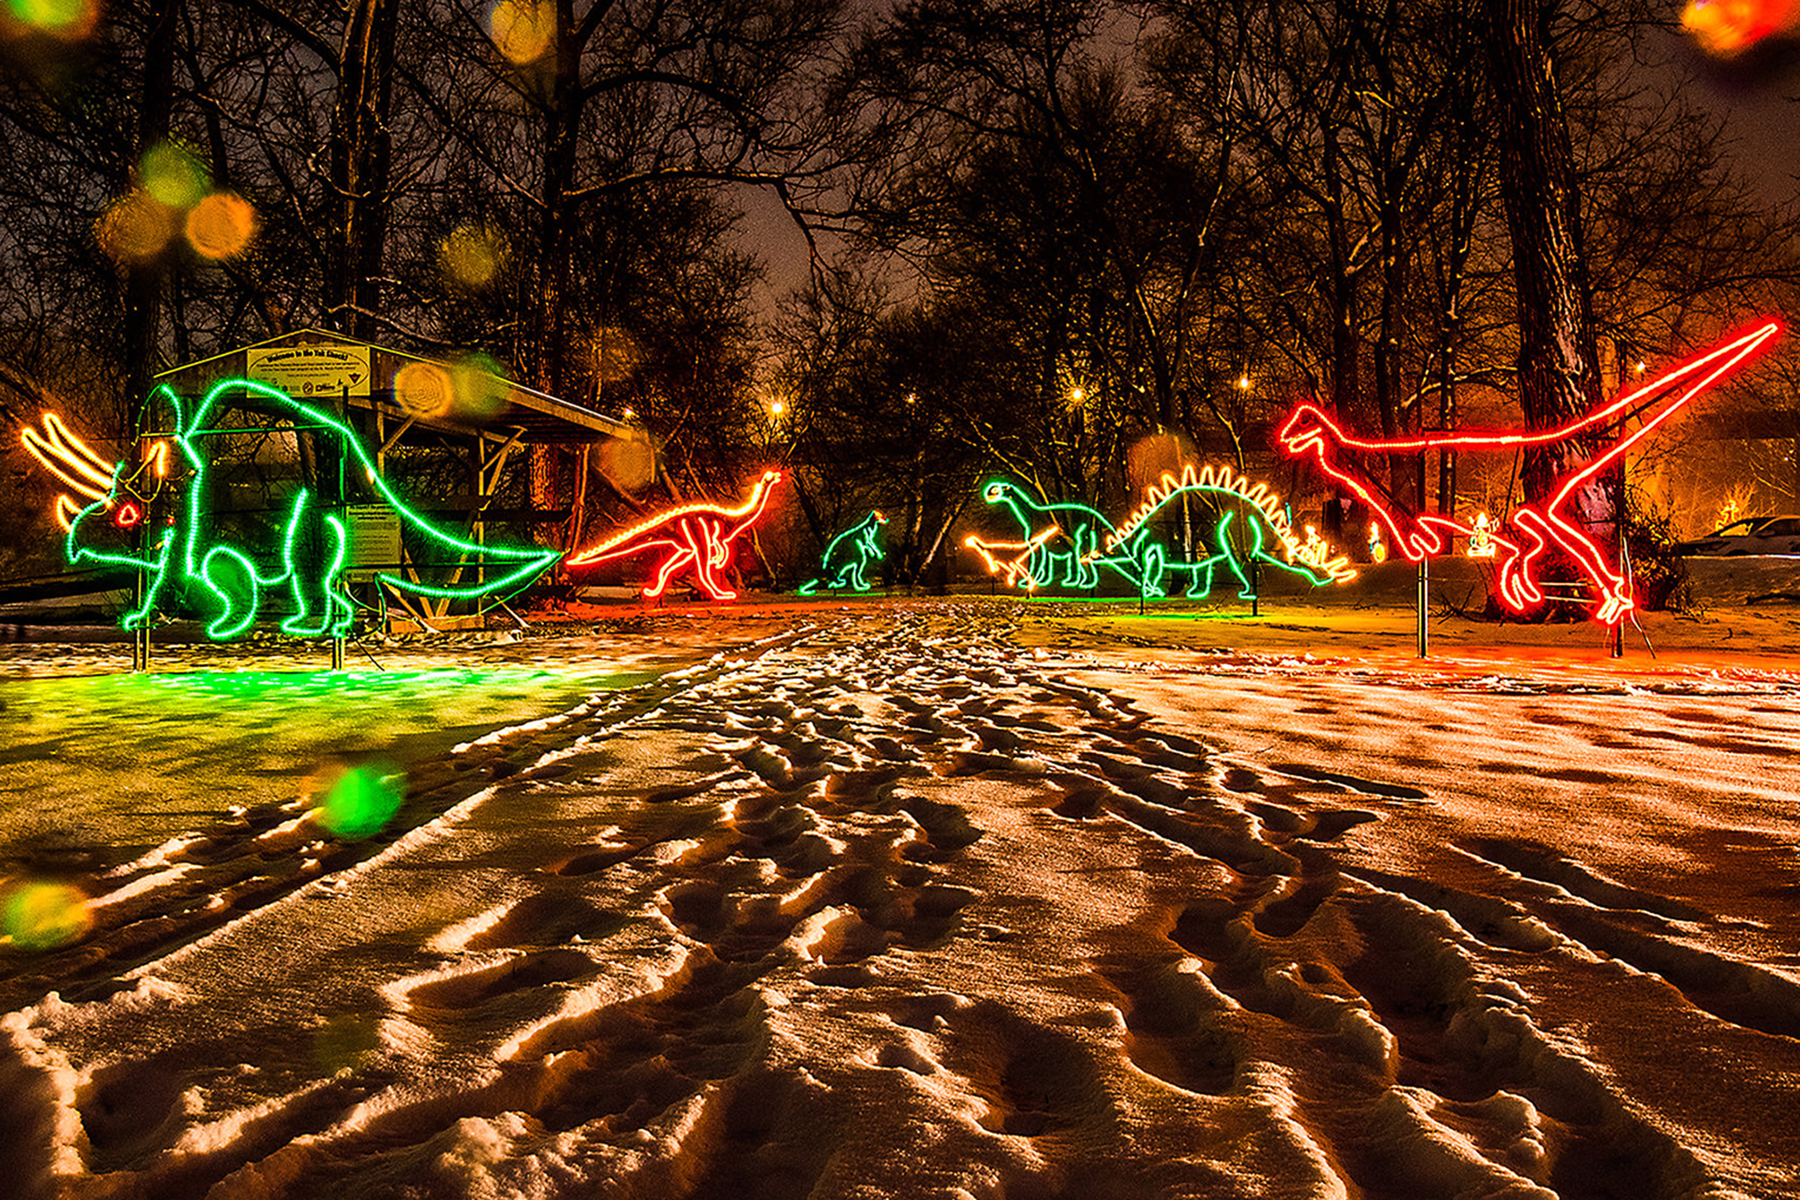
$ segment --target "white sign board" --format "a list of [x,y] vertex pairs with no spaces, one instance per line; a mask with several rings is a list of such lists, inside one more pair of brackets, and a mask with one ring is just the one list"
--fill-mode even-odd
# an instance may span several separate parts
[[346,510],[350,525],[348,575],[354,579],[368,579],[376,568],[394,570],[400,561],[401,525],[399,514],[387,505],[350,505]]
[[310,345],[306,346],[249,348],[246,352],[246,378],[280,389],[296,398],[325,397],[337,395],[366,396],[370,394],[371,356],[369,346],[333,345]]

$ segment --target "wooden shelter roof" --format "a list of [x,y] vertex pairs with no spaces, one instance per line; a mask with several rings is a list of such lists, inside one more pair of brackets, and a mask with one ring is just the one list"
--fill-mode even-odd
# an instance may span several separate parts
[[395,395],[394,378],[407,364],[426,363],[453,372],[458,366],[309,327],[174,368],[153,377],[182,395],[196,394],[226,379],[252,379],[280,387],[299,398],[339,399],[352,411],[378,412],[396,428],[410,421],[412,430],[469,435],[481,430],[521,430],[520,442],[541,444],[588,444],[629,433],[626,422],[485,371],[499,405],[477,419],[452,411],[424,413]]

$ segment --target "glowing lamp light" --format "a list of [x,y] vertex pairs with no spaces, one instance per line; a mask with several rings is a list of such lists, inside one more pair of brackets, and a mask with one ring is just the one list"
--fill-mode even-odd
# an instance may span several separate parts
[[143,520],[143,512],[135,502],[127,500],[117,505],[113,513],[113,522],[116,527],[123,529],[133,528]]
[[705,502],[674,507],[618,532],[567,560],[571,570],[626,557],[645,551],[658,551],[665,556],[655,569],[655,579],[642,591],[646,598],[656,598],[664,594],[672,580],[685,571],[691,572],[698,587],[716,601],[734,600],[738,594],[724,585],[714,573],[729,563],[736,539],[760,520],[766,508],[773,486],[784,479],[781,470],[769,470],[754,484],[748,498],[732,508]]
[[1304,402],[1291,411],[1277,435],[1278,446],[1290,457],[1309,457],[1324,474],[1360,497],[1390,534],[1398,551],[1412,562],[1445,552],[1448,539],[1475,534],[1472,526],[1434,513],[1411,513],[1377,484],[1343,460],[1346,448],[1372,457],[1450,449],[1460,455],[1485,451],[1511,454],[1523,447],[1546,445],[1623,426],[1624,418],[1656,410],[1632,432],[1619,436],[1576,469],[1554,481],[1551,497],[1541,504],[1520,506],[1506,519],[1519,542],[1489,532],[1502,559],[1497,575],[1499,600],[1514,612],[1527,612],[1546,601],[1536,574],[1537,558],[1552,545],[1562,550],[1578,564],[1596,590],[1596,619],[1614,625],[1635,605],[1630,585],[1565,509],[1572,496],[1608,469],[1700,393],[1769,345],[1783,327],[1772,319],[1674,367],[1660,377],[1554,429],[1421,434],[1411,437],[1376,440],[1351,436],[1318,406]]

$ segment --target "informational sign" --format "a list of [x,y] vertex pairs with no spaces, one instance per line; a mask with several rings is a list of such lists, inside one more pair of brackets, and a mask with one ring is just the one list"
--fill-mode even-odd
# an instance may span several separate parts
[[346,510],[350,528],[348,576],[355,579],[371,578],[377,569],[393,570],[400,561],[401,521],[398,511],[383,505],[350,505]]
[[303,346],[250,348],[246,352],[246,377],[278,389],[293,397],[326,397],[345,394],[364,397],[370,395],[371,353],[367,345],[307,345]]

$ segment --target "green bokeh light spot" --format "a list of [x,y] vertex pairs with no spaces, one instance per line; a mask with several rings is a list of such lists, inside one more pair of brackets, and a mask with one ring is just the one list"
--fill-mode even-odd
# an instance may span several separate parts
[[79,22],[88,11],[85,0],[6,0],[8,11],[21,22],[35,28],[56,30],[65,28]]
[[[141,176],[144,188],[157,201],[170,208],[189,209],[205,196],[211,185],[210,172],[195,156],[176,144],[164,141],[152,146],[145,154],[141,163]],[[38,3],[61,3],[67,0],[32,0]]]
[[362,840],[379,831],[395,814],[401,802],[400,789],[378,767],[360,766],[347,769],[331,788],[320,810],[319,821],[331,834],[348,841]]
[[20,887],[7,896],[2,910],[4,930],[17,947],[30,951],[48,950],[67,944],[86,932],[90,924],[85,898],[73,887],[61,884],[33,883]]

